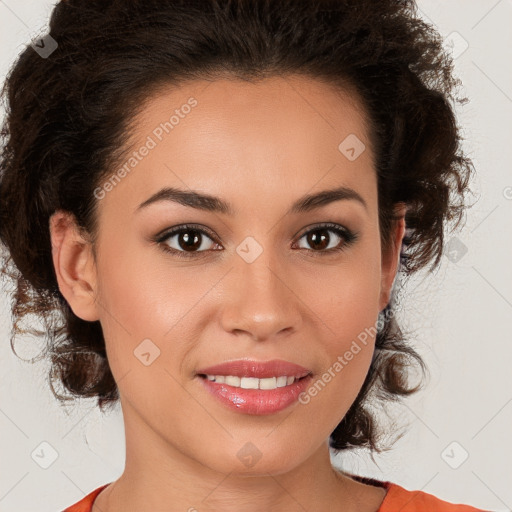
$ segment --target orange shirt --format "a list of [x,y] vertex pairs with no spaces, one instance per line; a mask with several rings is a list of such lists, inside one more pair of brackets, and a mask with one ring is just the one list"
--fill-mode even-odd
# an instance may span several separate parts
[[[377,512],[469,512],[485,512],[481,509],[478,509],[468,505],[450,503],[442,500],[430,494],[420,491],[409,491],[399,485],[389,482],[384,482],[352,475],[352,478],[367,484],[376,485],[383,487],[387,489],[387,493],[382,503]],[[75,504],[65,509],[63,512],[91,512],[93,503],[98,494],[110,484],[106,484],[93,491]]]

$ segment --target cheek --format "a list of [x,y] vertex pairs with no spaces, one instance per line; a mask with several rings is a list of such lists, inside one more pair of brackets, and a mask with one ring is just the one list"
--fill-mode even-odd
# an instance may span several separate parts
[[[170,264],[164,256],[148,258],[148,250],[139,246],[129,247],[127,242],[111,238],[103,247],[103,252],[98,262],[100,317],[110,364],[115,377],[120,377],[133,368],[138,370],[142,362],[138,356],[149,352],[152,368],[164,364],[174,376],[179,374],[179,365],[186,360],[195,340],[200,337],[201,321],[205,298],[222,275],[212,275],[212,271],[201,273],[199,266],[192,270]],[[119,251],[117,247],[125,247],[126,251]]]
[[309,289],[308,294],[304,288],[303,296],[308,297],[308,302],[324,322],[328,333],[327,339],[334,339],[335,343],[340,339],[345,341],[357,337],[362,331],[376,322],[380,303],[381,281],[380,257],[378,248],[378,244],[374,245],[367,243],[360,246],[343,261],[338,265],[326,267],[316,273],[316,284],[313,276],[306,275],[306,285]]
[[299,402],[306,406],[308,418],[313,418],[319,429],[325,429],[326,435],[333,431],[345,415],[355,400],[364,382],[371,364],[374,351],[378,314],[374,294],[360,294],[358,301],[352,293],[337,297],[337,301],[330,311],[330,315],[324,317],[332,332],[322,338],[321,347],[324,352],[324,363],[321,370]]
[[161,339],[183,313],[180,306],[183,302],[182,298],[173,291],[182,289],[157,273],[153,267],[142,260],[143,251],[136,247],[129,247],[127,242],[120,237],[113,236],[103,243],[102,250],[98,260],[99,312],[112,370],[122,361],[124,366],[135,365],[134,351],[144,340],[149,339],[161,350]]
[[196,337],[193,331],[194,307],[199,297],[207,292],[207,288],[196,284],[195,290],[191,290],[180,271],[162,273],[162,269],[153,267],[138,260],[136,253],[128,253],[117,259],[116,266],[101,266],[101,299],[104,306],[101,321],[109,364],[122,398],[146,418],[150,418],[154,426],[162,427],[162,435],[175,414],[190,407],[189,397],[182,389],[180,372],[182,363],[187,361],[192,342]]
[[360,250],[359,258],[352,260],[349,264],[329,269],[318,281],[319,286],[309,296],[309,304],[314,303],[313,310],[318,313],[317,327],[324,333],[319,340],[326,355],[326,360],[321,373],[311,387],[304,401],[317,400],[323,402],[325,414],[324,420],[331,423],[334,428],[354,401],[366,377],[373,357],[379,310],[380,284],[380,258],[378,249],[368,247]]

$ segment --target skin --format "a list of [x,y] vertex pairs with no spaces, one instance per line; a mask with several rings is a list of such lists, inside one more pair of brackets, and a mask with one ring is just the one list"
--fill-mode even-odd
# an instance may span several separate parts
[[[385,495],[385,489],[360,483],[331,467],[327,438],[348,411],[362,385],[370,365],[375,341],[371,336],[358,353],[306,406],[297,402],[279,413],[259,417],[230,410],[206,393],[196,373],[199,368],[234,359],[284,359],[307,367],[317,380],[347,350],[362,331],[375,325],[380,311],[388,304],[405,227],[403,217],[394,227],[391,249],[384,253],[380,246],[377,201],[377,184],[372,153],[362,109],[355,96],[309,77],[268,78],[256,85],[236,80],[197,81],[161,92],[146,103],[135,123],[134,148],[139,148],[154,129],[192,96],[199,102],[98,204],[99,230],[95,258],[91,246],[65,212],[57,212],[51,219],[53,258],[60,291],[81,319],[101,321],[110,365],[119,388],[126,432],[126,467],[121,477],[98,496],[92,512],[119,512],[123,510],[236,511],[377,511]],[[197,190],[230,201],[237,215],[202,211],[166,200],[136,211],[138,205],[164,186]],[[183,260],[163,250],[165,243],[185,253],[177,235],[157,245],[149,240],[161,230],[191,222],[213,230],[217,241],[202,235],[201,254]],[[327,221],[357,232],[357,240],[340,251],[322,255],[303,233]],[[354,188],[364,199],[368,208],[354,200],[335,201],[309,212],[286,214],[292,203],[303,195],[343,186]],[[367,147],[358,158],[351,162],[337,148],[349,134],[355,134]],[[248,235],[256,239],[264,251],[250,264],[235,251]],[[147,337],[160,349],[160,356],[146,367],[133,352]],[[256,446],[262,456],[251,468],[243,464],[236,453],[249,442]],[[329,247],[344,245],[344,240],[329,230]]]

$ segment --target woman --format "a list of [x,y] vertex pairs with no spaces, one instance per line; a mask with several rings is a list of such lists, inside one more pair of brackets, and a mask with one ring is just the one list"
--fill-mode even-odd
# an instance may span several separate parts
[[126,432],[126,467],[121,477],[98,488],[66,511],[105,512],[158,510],[345,511],[478,510],[468,505],[454,505],[423,492],[407,490],[397,484],[358,477],[331,467],[330,454],[362,446],[381,452],[381,429],[369,407],[375,401],[395,400],[419,390],[406,378],[412,364],[425,371],[421,357],[408,345],[395,318],[396,278],[440,263],[444,226],[461,218],[473,164],[462,153],[451,100],[456,81],[438,34],[416,17],[413,1],[246,1],[66,0],[55,6],[49,27],[53,50],[43,57],[31,47],[21,55],[6,83],[8,104],[1,181],[1,239],[11,256],[3,270],[17,279],[16,318],[34,310],[47,321],[53,380],[67,392],[56,397],[97,397],[101,409],[121,402]]

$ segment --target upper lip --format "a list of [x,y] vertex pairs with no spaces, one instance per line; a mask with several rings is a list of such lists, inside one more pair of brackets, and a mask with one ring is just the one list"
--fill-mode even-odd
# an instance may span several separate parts
[[311,371],[303,366],[283,360],[277,359],[267,361],[245,360],[235,360],[226,362],[212,366],[203,368],[197,371],[197,374],[218,375],[245,377],[264,378],[284,376],[291,376],[301,378],[311,373]]

